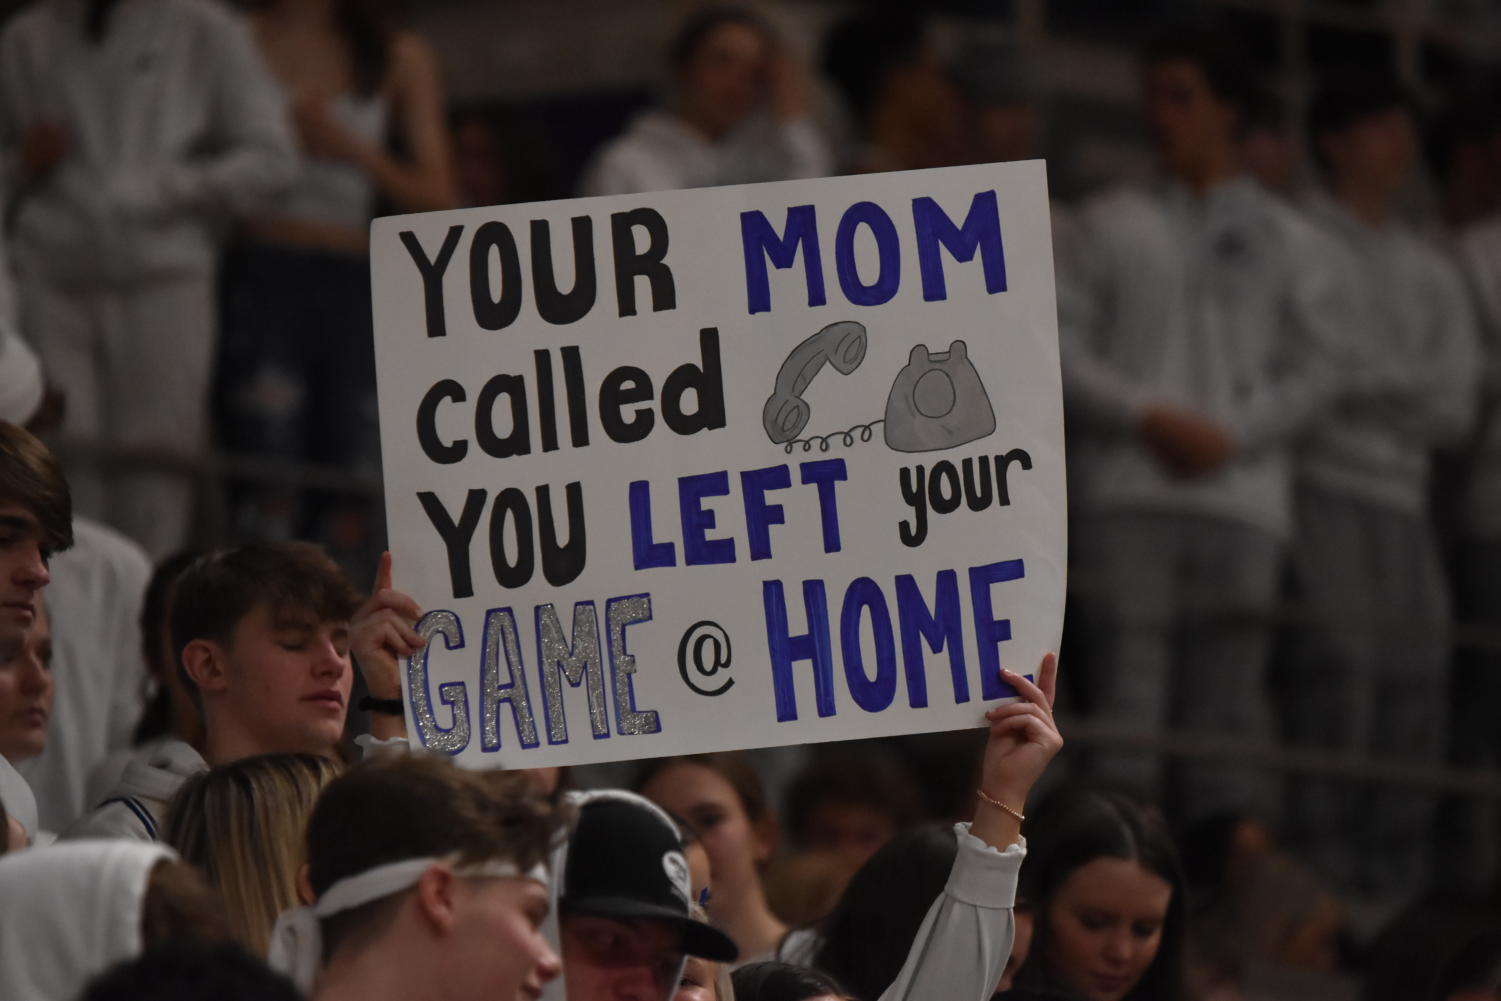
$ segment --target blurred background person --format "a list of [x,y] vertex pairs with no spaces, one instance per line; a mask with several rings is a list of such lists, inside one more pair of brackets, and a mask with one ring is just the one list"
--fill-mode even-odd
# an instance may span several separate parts
[[882,747],[863,744],[817,749],[813,758],[792,778],[787,795],[787,835],[792,845],[803,852],[827,852],[844,857],[856,866],[863,864],[898,831],[920,817],[921,800],[914,778]]
[[1032,159],[1041,155],[1045,121],[1042,105],[1044,95],[1040,71],[1030,56],[1009,36],[996,32],[976,31],[965,35],[951,61],[951,74],[965,108],[966,132],[971,144],[969,163],[1005,162]]
[[[296,163],[285,109],[242,23],[218,4],[132,0],[122,3],[33,3],[12,18],[0,36],[0,140],[19,175],[8,193],[20,313],[50,376],[68,396],[62,433],[93,442],[195,455],[208,443],[209,392],[215,337],[214,279],[220,238],[229,220],[263,207],[290,181]],[[192,484],[177,476],[133,469],[102,478],[91,471],[76,471],[79,510],[112,523],[159,557],[183,545],[193,507]]]
[[929,908],[942,895],[959,848],[952,829],[939,825],[921,825],[894,836],[859,869],[834,909],[805,944],[790,939],[786,958],[796,958],[835,979],[855,998],[878,998],[896,979]]
[[[1278,597],[1284,548],[1293,528],[1288,460],[1292,441],[1326,406],[1338,333],[1339,282],[1301,249],[1290,211],[1241,172],[1238,144],[1246,107],[1256,91],[1252,75],[1215,30],[1194,23],[1159,36],[1147,49],[1141,67],[1142,95],[1162,174],[1150,187],[1130,186],[1092,197],[1074,213],[1075,232],[1058,268],[1060,351],[1069,421],[1073,532],[1086,585],[1081,604],[1093,709],[1101,721],[1142,731],[1171,728],[1264,741],[1274,733],[1266,686],[1272,631],[1269,621],[1239,610],[1265,608]],[[1097,758],[1098,773],[1153,798],[1165,794],[1189,818],[1235,807],[1269,813],[1279,806],[1273,784],[1255,768],[1185,761],[1166,786],[1162,760],[1150,753],[1119,748]]]
[[[225,261],[219,395],[222,441],[229,450],[335,467],[372,482],[378,478],[379,456],[369,284],[368,228],[378,206],[390,214],[453,208],[458,204],[437,54],[420,36],[392,25],[374,0],[258,0],[250,5],[255,40],[291,110],[303,164],[283,197],[247,221]],[[362,495],[232,483],[231,520],[237,537],[249,539],[317,539],[358,579],[369,578],[382,545],[369,501]]]
[[928,19],[923,14],[878,9],[870,12],[853,14],[833,25],[825,39],[821,59],[823,71],[842,99],[850,127],[851,145],[841,158],[840,170],[849,174],[946,166],[964,162],[969,144],[962,96],[936,45]]
[[1270,88],[1263,87],[1248,106],[1240,140],[1240,154],[1246,171],[1270,192],[1285,197],[1292,197],[1297,190],[1302,151],[1284,99]]
[[275,754],[244,759],[197,774],[186,781],[169,803],[161,840],[178,851],[184,861],[196,867],[222,896],[231,935],[255,956],[266,955],[279,913],[299,905],[298,872],[305,859],[303,836],[307,820],[322,789],[343,771],[333,759],[309,754]]
[[665,105],[635,118],[624,134],[606,145],[586,170],[580,186],[580,195],[605,195],[816,177],[829,173],[832,164],[826,141],[809,116],[806,73],[786,51],[770,24],[750,7],[709,6],[695,12],[682,24],[667,51],[672,84]]
[[776,850],[778,829],[757,774],[744,755],[725,753],[651,760],[635,782],[636,790],[691,826],[708,855],[713,889],[705,909],[733,939],[746,961],[772,954],[788,928],[771,910],[761,876]]
[[[1416,130],[1409,97],[1390,77],[1365,74],[1325,82],[1312,105],[1309,135],[1327,187],[1306,202],[1313,220],[1338,241],[1353,263],[1357,292],[1340,318],[1345,348],[1331,414],[1310,431],[1297,456],[1297,535],[1293,563],[1300,603],[1319,620],[1300,629],[1296,694],[1283,688],[1283,707],[1290,736],[1301,743],[1353,752],[1401,755],[1407,762],[1442,762],[1445,746],[1450,645],[1448,589],[1427,505],[1431,451],[1466,436],[1473,420],[1479,358],[1473,314],[1462,281],[1452,265],[1396,219],[1398,200],[1416,162]],[[1367,799],[1361,787],[1303,778],[1290,785],[1289,833],[1294,845],[1338,883],[1385,896],[1408,894],[1430,876],[1433,797],[1410,790],[1389,790]]]
[[54,681],[51,673],[52,643],[49,614],[45,602],[37,602],[35,619],[22,640],[0,655],[0,755],[13,765],[29,761],[44,751],[48,738],[48,725],[55,693]]

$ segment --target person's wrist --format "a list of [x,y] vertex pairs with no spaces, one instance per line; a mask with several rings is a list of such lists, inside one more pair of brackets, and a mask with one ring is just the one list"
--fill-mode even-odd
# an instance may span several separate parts
[[986,797],[991,798],[1020,813],[1025,812],[1030,787],[1002,781],[990,782],[982,782],[977,790]]

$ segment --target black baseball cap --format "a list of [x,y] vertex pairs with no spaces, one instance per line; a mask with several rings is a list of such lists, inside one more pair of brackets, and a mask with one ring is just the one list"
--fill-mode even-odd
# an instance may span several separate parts
[[674,924],[683,931],[684,951],[689,955],[728,963],[738,958],[738,947],[724,932],[691,917],[691,883],[678,832],[659,809],[636,796],[622,793],[585,801],[579,808],[578,818],[569,841],[559,897],[561,909],[612,919],[659,919]]

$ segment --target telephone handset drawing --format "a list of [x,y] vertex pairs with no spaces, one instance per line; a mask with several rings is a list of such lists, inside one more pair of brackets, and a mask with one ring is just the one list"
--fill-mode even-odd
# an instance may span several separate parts
[[763,427],[773,443],[784,444],[796,438],[809,421],[810,408],[801,395],[826,362],[842,374],[849,374],[859,366],[866,354],[867,339],[865,326],[855,321],[840,321],[827,326],[795,347],[781,366],[776,379],[774,391],[763,408]]

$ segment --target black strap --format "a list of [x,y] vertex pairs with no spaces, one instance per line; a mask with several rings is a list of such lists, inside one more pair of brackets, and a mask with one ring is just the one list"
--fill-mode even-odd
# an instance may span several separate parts
[[365,695],[357,704],[357,708],[362,711],[371,712],[387,715],[404,716],[404,705],[402,699],[380,699]]
[[100,804],[100,808],[116,803],[120,803],[126,806],[140,821],[145,829],[150,841],[160,841],[158,828],[155,819],[147,808],[136,797],[122,796],[109,799]]

